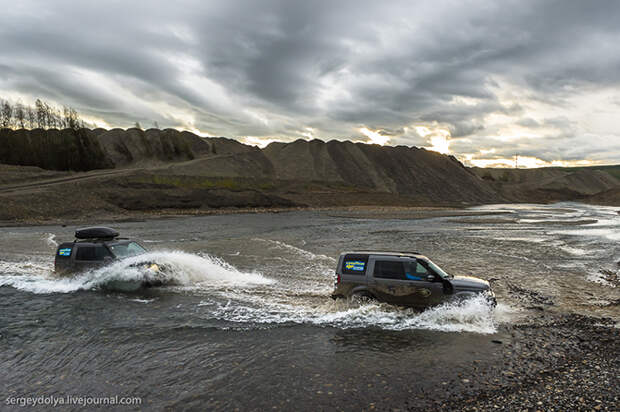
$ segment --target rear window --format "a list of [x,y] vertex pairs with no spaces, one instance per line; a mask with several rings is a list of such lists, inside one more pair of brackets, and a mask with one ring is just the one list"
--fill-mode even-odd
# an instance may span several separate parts
[[364,275],[368,261],[368,255],[345,255],[342,266],[341,270],[343,274],[356,275]]
[[92,261],[96,261],[103,260],[105,256],[109,256],[110,255],[106,248],[102,244],[97,246],[78,246],[76,254],[76,260]]
[[386,261],[376,260],[374,268],[374,277],[378,278],[399,279],[405,279],[405,273],[404,264],[402,261],[390,260],[391,261],[384,260]]

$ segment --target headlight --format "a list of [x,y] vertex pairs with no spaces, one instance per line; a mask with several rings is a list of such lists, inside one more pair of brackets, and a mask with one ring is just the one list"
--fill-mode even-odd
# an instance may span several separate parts
[[148,270],[155,272],[159,271],[159,267],[158,265],[153,263],[154,264],[147,265],[144,267]]
[[484,295],[485,293],[487,299],[491,304],[494,308],[497,304],[497,301],[495,293],[490,289],[489,289],[484,292]]

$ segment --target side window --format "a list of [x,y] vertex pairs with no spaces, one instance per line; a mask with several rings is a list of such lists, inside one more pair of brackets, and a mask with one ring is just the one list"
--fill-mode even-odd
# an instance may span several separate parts
[[406,263],[406,269],[405,278],[409,280],[416,280],[418,281],[427,280],[426,278],[429,272],[418,260],[412,260]]
[[397,279],[401,280],[405,279],[405,273],[404,264],[402,261],[392,260],[388,261],[376,260],[374,268],[374,277],[378,278]]
[[86,260],[88,261],[93,260],[97,260],[96,258],[96,254],[95,247],[93,246],[80,246],[77,250],[76,256],[76,260]]
[[341,270],[343,274],[354,275],[363,275],[365,274],[368,261],[368,255],[344,255],[343,262]]
[[429,274],[428,270],[419,262],[417,261],[411,263],[411,267],[413,268],[416,275],[423,275],[425,276]]
[[96,252],[97,260],[102,260],[105,258],[103,257],[110,256],[111,258],[111,254],[108,250],[104,245],[101,245],[96,248]]
[[76,255],[76,260],[89,261],[96,261],[103,260],[105,256],[109,256],[109,253],[102,244],[97,246],[82,246],[78,247]]

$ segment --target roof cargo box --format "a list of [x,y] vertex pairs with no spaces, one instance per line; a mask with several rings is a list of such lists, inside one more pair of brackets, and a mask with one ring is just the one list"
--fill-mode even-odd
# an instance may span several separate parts
[[85,228],[76,229],[75,234],[76,239],[112,239],[119,236],[119,232],[113,229],[106,227],[89,227]]

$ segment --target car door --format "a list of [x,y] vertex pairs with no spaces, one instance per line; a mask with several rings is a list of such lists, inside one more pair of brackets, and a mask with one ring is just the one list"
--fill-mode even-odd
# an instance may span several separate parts
[[74,255],[74,268],[79,272],[97,268],[103,265],[105,257],[111,256],[106,247],[101,244],[76,244],[77,249]]
[[406,290],[411,286],[404,282],[406,269],[403,259],[399,257],[387,256],[378,256],[372,258],[368,270],[369,288],[374,295],[380,300],[388,303],[397,304],[402,304],[403,296],[410,295],[412,291]]
[[[418,263],[415,259],[398,257],[377,257],[371,260],[372,266],[368,268],[371,272],[371,280],[370,284],[371,290],[377,298],[388,303],[424,308],[441,302],[443,295],[443,285],[440,281],[436,281],[436,276],[430,273],[428,269]],[[428,277],[432,275],[432,281]]]
[[440,277],[416,259],[410,258],[405,263],[405,278],[404,282],[409,286],[407,290],[411,292],[409,295],[404,295],[402,300],[404,305],[420,307],[427,307],[439,304],[444,300],[444,286]]

